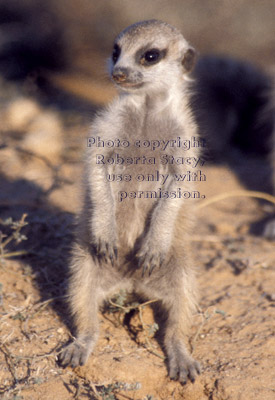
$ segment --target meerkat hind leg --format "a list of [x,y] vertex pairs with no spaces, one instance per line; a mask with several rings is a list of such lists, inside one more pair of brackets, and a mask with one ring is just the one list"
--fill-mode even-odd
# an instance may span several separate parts
[[184,329],[188,324],[188,317],[185,321],[185,315],[184,308],[176,298],[174,301],[167,303],[164,299],[163,305],[166,312],[166,324],[164,336],[164,344],[167,356],[168,371],[170,379],[178,379],[183,384],[187,383],[188,377],[193,383],[199,373],[200,375],[200,366],[198,362],[192,358],[184,342],[185,338]]
[[90,254],[81,247],[76,246],[71,265],[71,274],[69,286],[69,302],[72,312],[77,335],[74,341],[64,348],[59,358],[61,365],[65,366],[70,365],[74,367],[85,364],[95,345],[99,334],[98,312],[99,302],[99,288],[97,283],[98,279],[96,277],[98,268],[95,263]]
[[184,342],[185,338],[184,331],[184,325],[188,325],[188,321],[184,320],[184,312],[181,307],[180,303],[175,300],[173,305],[167,305],[164,300],[164,305],[166,313],[166,324],[164,336],[164,343],[167,356],[168,372],[171,379],[178,380],[183,384],[187,383],[188,377],[193,383],[199,373],[200,375],[200,366],[198,362],[192,358]]
[[169,377],[174,380],[179,380],[181,384],[186,384],[188,379],[193,383],[200,372],[200,364],[195,360],[192,357],[189,353],[182,339],[176,337],[166,340],[166,347]]
[[196,299],[192,289],[194,284],[193,279],[192,272],[183,274],[180,270],[176,271],[168,265],[161,267],[169,270],[169,285],[167,281],[167,276],[159,280],[157,279],[151,281],[151,284],[147,285],[147,291],[155,294],[161,301],[156,304],[155,309],[156,316],[163,328],[161,334],[162,340],[167,358],[168,373],[170,378],[174,380],[179,380],[182,384],[186,383],[189,378],[191,382],[194,382],[198,374],[200,374],[200,365],[197,361],[193,359],[186,346],[185,342],[189,326],[191,314],[195,310],[196,304]]

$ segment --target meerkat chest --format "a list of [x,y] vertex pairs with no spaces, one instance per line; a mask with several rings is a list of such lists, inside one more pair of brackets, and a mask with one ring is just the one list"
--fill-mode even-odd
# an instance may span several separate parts
[[113,149],[113,153],[118,153],[118,150],[124,157],[128,158],[128,165],[148,166],[155,165],[158,161],[159,155],[171,148],[171,145],[174,139],[176,141],[179,136],[183,136],[183,128],[177,120],[164,113],[145,112],[145,113],[135,112],[126,109],[122,119],[121,117],[121,129],[118,135],[122,135],[125,140],[124,145],[117,149]]
[[120,183],[120,187],[124,183],[128,186],[141,185],[152,186],[152,182],[159,182],[159,174],[163,174],[167,168],[167,163],[163,162],[163,157],[170,152],[172,146],[183,132],[178,123],[173,118],[164,118],[160,115],[149,114],[142,116],[132,113],[126,113],[122,120],[121,129],[122,136],[120,140],[121,145],[113,148],[104,159],[108,166],[109,178],[114,182]]

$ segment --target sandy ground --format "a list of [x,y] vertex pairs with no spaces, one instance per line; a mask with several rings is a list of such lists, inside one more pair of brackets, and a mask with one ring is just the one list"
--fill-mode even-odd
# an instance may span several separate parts
[[[268,206],[249,198],[230,198],[197,210],[198,218],[194,235],[190,238],[197,267],[201,298],[200,303],[201,310],[195,315],[190,344],[194,357],[202,363],[202,374],[194,384],[181,385],[168,379],[162,351],[152,333],[155,327],[150,306],[138,307],[129,315],[127,308],[121,311],[108,305],[100,314],[101,334],[94,353],[84,367],[63,369],[58,366],[56,357],[61,348],[71,337],[64,300],[65,290],[64,283],[74,215],[79,207],[78,191],[81,171],[81,152],[84,147],[90,117],[73,105],[67,109],[48,104],[46,100],[27,97],[25,91],[1,81],[0,186],[0,229],[3,233],[1,248],[3,253],[0,264],[1,273],[0,284],[0,394],[2,399],[25,400],[113,399],[158,400],[176,399],[195,400],[271,400],[275,398],[275,342],[274,317],[275,295],[275,261],[274,242],[249,234],[249,226],[263,216]],[[205,169],[207,176],[204,190],[208,198],[216,194],[242,188],[236,176],[225,167],[209,166]],[[22,227],[9,220],[18,221],[25,212],[27,225]],[[8,257],[10,252],[23,252],[14,257]],[[123,293],[114,301],[123,301]],[[10,243],[5,244],[6,238],[13,238]],[[91,117],[94,110],[91,106]]]

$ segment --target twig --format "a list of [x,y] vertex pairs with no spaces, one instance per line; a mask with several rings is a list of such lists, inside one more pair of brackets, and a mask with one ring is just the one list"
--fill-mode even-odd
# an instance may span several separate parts
[[96,398],[100,400],[100,396],[96,388],[96,385],[91,382],[90,381],[89,385],[92,389]]
[[[51,298],[39,303],[34,304],[31,308],[30,310],[38,308],[29,318],[33,317],[35,315],[40,311],[40,307],[44,307],[49,304],[49,303],[58,299],[67,297],[67,295],[61,295],[63,296],[58,296]],[[5,319],[17,315],[15,314],[21,313],[26,310],[27,310],[28,306],[26,307],[18,308],[15,310],[6,314],[1,315],[1,319]]]
[[[42,302],[35,304],[30,311],[33,309],[35,309],[35,311],[27,316],[24,322],[24,325],[22,326],[21,327],[23,333],[29,340],[29,335],[27,331],[28,324],[29,320],[39,313],[42,310],[50,303],[55,300],[58,299],[67,297],[67,295],[62,295],[64,296],[59,296],[51,298]],[[36,309],[37,307],[37,311]]]
[[[0,347],[0,350],[6,355],[8,355],[10,360],[14,359],[19,360],[29,360],[42,359],[54,356],[55,357],[63,351],[61,350],[58,352],[54,353],[56,349],[60,347],[60,343],[58,343],[58,345],[54,347],[54,349],[47,353],[43,354],[36,355],[32,356],[23,356],[15,355],[11,354],[6,345],[2,343],[2,345],[0,342],[0,346],[3,348]],[[12,366],[14,367],[14,365],[12,362]],[[15,373],[15,367],[14,369],[14,375]],[[4,351],[3,349],[4,347]]]
[[14,232],[3,242],[1,243],[1,247],[3,250],[5,246],[14,239],[16,239],[16,235],[18,234],[22,227],[28,224],[29,223],[25,222],[25,217],[26,219],[27,215],[28,214],[24,213],[21,218],[21,219],[18,223],[18,225]]
[[2,254],[1,254],[0,258],[8,258],[21,255],[25,255],[29,254],[29,252],[24,250],[20,251],[18,251]]
[[233,197],[249,197],[263,199],[274,204],[275,206],[275,196],[270,195],[266,193],[255,191],[239,190],[221,194],[213,197],[207,200],[202,201],[198,206],[198,208],[203,208],[209,205],[220,201],[226,199]]
[[133,398],[125,395],[121,393],[116,393],[116,396],[120,396],[128,400],[133,400]]
[[2,344],[2,349],[0,346],[0,349],[3,353],[5,357],[6,361],[7,364],[14,381],[14,385],[17,385],[18,381],[16,374],[16,369],[14,364],[13,361],[14,356],[11,354],[9,350],[5,344]]
[[155,302],[159,301],[158,299],[154,299],[141,304],[129,306],[123,306],[118,304],[114,302],[110,299],[109,300],[110,304],[114,306],[115,307],[122,309],[123,311],[127,313],[132,310],[135,309],[140,309],[138,308],[143,307]]
[[160,300],[156,299],[154,299],[140,304],[137,306],[137,308],[144,307],[152,303],[154,303]]

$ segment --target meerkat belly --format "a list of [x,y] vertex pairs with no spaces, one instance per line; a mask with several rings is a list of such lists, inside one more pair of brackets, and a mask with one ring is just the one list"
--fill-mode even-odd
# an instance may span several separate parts
[[[119,237],[121,242],[131,248],[134,244],[137,238],[143,233],[150,214],[160,196],[160,192],[166,187],[167,175],[167,168],[159,163],[159,154],[150,155],[150,161],[148,162],[144,159],[142,154],[135,155],[136,158],[133,163],[122,165],[116,165],[111,172],[113,180],[111,184],[113,197],[115,201],[117,228]],[[125,159],[129,156],[125,155]]]
[[169,161],[172,148],[176,143],[176,139],[183,134],[182,130],[175,119],[167,117],[164,118],[160,112],[158,115],[149,113],[142,117],[137,110],[129,109],[125,116],[122,124],[125,142],[129,142],[128,146],[117,148],[108,154],[109,159],[103,160],[108,163],[108,168],[107,179],[110,181],[112,194],[115,204],[117,229],[118,235],[122,243],[128,247],[132,247],[139,236],[145,232],[150,214],[164,192],[167,191],[171,178],[169,171],[171,165]]

